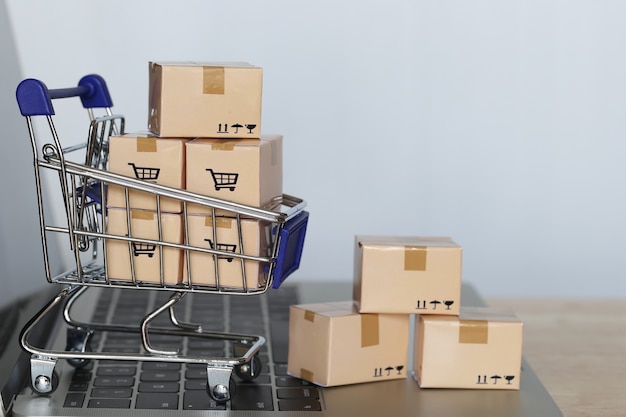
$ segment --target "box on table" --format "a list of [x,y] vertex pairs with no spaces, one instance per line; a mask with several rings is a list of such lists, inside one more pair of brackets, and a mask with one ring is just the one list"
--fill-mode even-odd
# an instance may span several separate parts
[[[268,256],[267,229],[270,223],[249,219],[240,219],[240,230],[244,249],[240,248],[239,229],[236,218],[223,217],[215,216],[215,223],[216,241],[214,236],[213,219],[212,215],[187,215],[189,245],[198,247],[254,256]],[[243,288],[244,276],[247,289],[257,288],[265,283],[266,276],[265,271],[266,263],[249,260],[244,260],[243,266],[240,258],[218,255],[217,265],[220,287]],[[189,278],[192,285],[216,286],[215,259],[213,254],[196,251],[189,251],[189,275],[187,271],[187,261],[183,266],[183,279],[185,283]]]
[[[255,207],[267,207],[275,197],[282,196],[283,169],[282,162],[282,135],[264,135],[259,139],[220,140],[216,139],[196,139],[186,143],[186,170],[187,174],[186,185],[187,190],[193,192]],[[189,204],[188,213],[210,213],[210,208],[193,204]]]
[[422,388],[514,389],[519,389],[521,369],[523,325],[512,313],[485,307],[462,307],[459,316],[421,315],[415,320],[414,376]]
[[354,275],[354,299],[360,312],[438,314],[457,315],[459,311],[461,287],[461,270],[462,258],[461,247],[447,237],[383,236],[355,236]]
[[[111,238],[106,240],[106,252],[107,274],[111,280],[132,281],[131,261],[134,267],[136,281],[155,283],[161,283],[161,247],[163,259],[163,273],[164,283],[174,285],[181,282],[182,270],[183,251],[176,248],[136,242],[130,242]],[[161,217],[161,230],[162,234],[159,238],[158,221],[157,212],[144,210],[130,210],[130,234],[127,219],[127,213],[126,209],[110,208],[107,211],[107,218],[106,233],[121,236],[125,236],[179,244],[182,244],[182,215],[162,212]]]
[[[183,189],[185,184],[185,159],[184,155],[186,139],[165,139],[159,138],[149,133],[131,133],[120,136],[111,136],[109,140],[109,171],[135,178],[148,182]],[[157,210],[157,200],[155,195],[150,193],[131,189],[129,193],[129,205],[133,209]],[[113,184],[109,184],[107,196],[107,206],[125,208],[126,204],[124,188]],[[182,212],[182,202],[169,198],[161,198],[160,205],[162,211],[175,212]]]
[[161,137],[180,137],[259,138],[261,129],[262,79],[262,68],[245,63],[173,62],[149,62],[149,112],[148,129]]
[[385,314],[358,314],[352,301],[318,304],[295,305],[290,307],[288,365],[288,374],[322,386],[331,386],[406,378],[409,340],[409,315]]

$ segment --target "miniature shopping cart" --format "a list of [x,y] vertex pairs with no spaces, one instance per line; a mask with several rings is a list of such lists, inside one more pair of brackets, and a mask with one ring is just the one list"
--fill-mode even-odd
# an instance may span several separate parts
[[[243,296],[262,294],[270,288],[276,288],[299,266],[308,218],[304,200],[286,195],[278,197],[266,208],[248,206],[168,187],[107,171],[109,137],[124,133],[124,118],[111,112],[112,103],[104,80],[95,74],[82,77],[77,87],[49,90],[43,82],[28,78],[19,84],[16,94],[21,113],[26,119],[34,156],[34,168],[45,273],[48,282],[65,285],[58,295],[24,327],[20,340],[22,347],[31,354],[31,388],[42,396],[51,393],[58,382],[54,365],[62,358],[79,368],[91,360],[108,359],[138,361],[161,361],[207,365],[207,392],[217,402],[229,401],[231,395],[230,384],[233,371],[244,380],[253,378],[259,373],[260,361],[257,354],[266,340],[261,336],[211,332],[197,325],[181,322],[174,308],[189,293],[225,294]],[[143,318],[138,325],[85,323],[72,317],[72,307],[80,296],[94,287],[134,290],[159,290],[172,292],[167,301]],[[188,210],[190,204],[204,209],[215,225],[217,213],[234,218],[240,239],[235,248],[219,246],[215,227],[209,248],[189,244]],[[90,122],[86,143],[63,148],[53,122],[54,110],[51,99],[79,97],[88,112]],[[149,338],[154,334],[164,334],[184,337],[213,338],[228,342],[233,348],[233,357],[187,356],[152,345]],[[63,306],[63,316],[68,326],[66,350],[46,350],[30,344],[32,330],[58,306]],[[143,192],[154,197],[156,204],[155,214],[158,232],[156,238],[139,237],[132,228],[130,192]],[[135,332],[140,334],[143,348],[142,353],[93,352],[88,344],[96,331]],[[182,210],[182,241],[174,242],[163,239],[166,213],[161,211],[161,199],[179,200]],[[112,187],[122,188],[125,196],[126,225],[124,233],[110,233],[108,220],[115,209],[107,205],[108,190]],[[241,221],[257,221],[262,226],[268,249],[260,254],[244,253]],[[189,266],[189,256],[192,252],[213,258],[212,284],[197,284]],[[167,280],[163,268],[163,254],[175,250],[185,261],[186,271],[173,283]],[[107,259],[107,248],[114,245],[126,247],[130,271],[127,276],[112,276],[109,266],[120,259]],[[52,275],[50,248],[65,243],[73,267],[58,275]],[[138,255],[145,254],[160,261],[160,272],[151,280],[141,279],[138,274]],[[227,280],[217,259],[226,257],[241,264],[240,284],[233,285],[232,276]],[[246,265],[252,262],[259,263],[261,274],[258,285],[250,288],[246,279]],[[164,328],[155,326],[154,319],[163,313],[169,315],[171,326]],[[153,180],[157,172],[133,166],[138,176]],[[47,212],[51,201],[62,205],[61,220],[55,219],[55,212]],[[48,129],[36,129],[36,123],[47,124]],[[104,114],[96,117],[93,110],[102,110]],[[43,184],[56,186],[51,190]]]

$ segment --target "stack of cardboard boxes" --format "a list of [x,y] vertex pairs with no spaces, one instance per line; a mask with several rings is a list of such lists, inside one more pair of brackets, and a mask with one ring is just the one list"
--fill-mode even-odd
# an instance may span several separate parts
[[[149,67],[149,115],[147,131],[111,137],[109,143],[109,170],[150,183],[163,185],[250,206],[270,208],[275,198],[282,196],[282,135],[261,135],[262,68],[241,63],[150,62]],[[145,191],[131,190],[127,198],[123,188],[110,185],[107,195],[107,232],[112,234],[182,244],[187,239],[188,244],[202,248],[230,251],[253,256],[267,256],[266,224],[257,220],[242,219],[240,231],[233,213],[216,210],[215,214],[210,207],[188,203],[184,220],[182,201],[158,197]],[[215,256],[205,252],[189,252],[189,263],[185,258],[187,251],[165,246],[162,251],[153,245],[109,239],[107,245],[107,272],[111,280],[129,281],[134,276],[137,281],[175,285],[190,277],[192,284],[215,285]],[[244,285],[241,262],[222,256],[217,260],[221,286],[240,288]],[[258,262],[245,260],[246,288],[259,287],[264,272]],[[188,236],[183,231],[186,221]],[[159,230],[158,212],[161,218]]]
[[[352,301],[290,306],[288,373],[322,386],[330,386],[404,378],[410,372],[422,388],[519,389],[522,350],[522,323],[512,314],[488,308],[461,307],[461,280],[462,248],[449,238],[437,237],[355,236],[354,296]],[[411,316],[414,316],[414,330],[410,329]],[[412,368],[410,371],[408,356],[412,355]]]

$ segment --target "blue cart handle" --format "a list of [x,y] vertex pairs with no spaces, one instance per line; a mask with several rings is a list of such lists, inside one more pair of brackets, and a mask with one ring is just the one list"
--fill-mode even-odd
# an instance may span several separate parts
[[82,104],[84,108],[109,108],[113,106],[111,98],[104,79],[101,76],[94,74],[83,76],[76,87],[57,89],[48,89],[44,83],[36,79],[26,79],[20,82],[16,91],[16,96],[22,116],[50,116],[55,114],[51,99],[67,98],[70,97],[80,97]]

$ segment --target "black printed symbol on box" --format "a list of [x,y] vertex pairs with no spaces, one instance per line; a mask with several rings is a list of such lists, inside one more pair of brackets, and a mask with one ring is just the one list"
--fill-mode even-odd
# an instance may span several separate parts
[[149,182],[156,183],[160,172],[160,168],[144,167],[140,167],[135,165],[133,162],[128,163],[133,169],[136,178],[142,180]]
[[[419,310],[426,310],[428,309],[433,310],[437,310],[438,306],[442,304],[446,306],[445,310],[451,310],[451,306],[455,303],[454,302],[453,300],[444,300],[443,302],[438,300],[429,300],[431,301],[423,300],[418,300],[417,303],[416,309]],[[429,305],[432,307],[428,308],[428,306]]]
[[210,168],[205,169],[211,174],[214,184],[215,190],[218,191],[223,188],[227,188],[231,191],[235,190],[238,179],[239,173],[215,172]]
[[[207,241],[211,249],[227,252],[232,252],[234,253],[236,249],[236,245],[234,244],[227,244],[217,243],[217,245],[214,245],[213,241],[210,239],[205,239],[203,240]],[[225,257],[225,258],[228,262],[232,262],[233,258],[234,257]]]
[[505,380],[507,385],[511,385],[513,380],[515,379],[515,375],[506,375],[502,376],[495,374],[489,377],[486,375],[478,375],[476,384],[485,385],[489,384],[488,379],[491,380],[491,384],[496,385],[498,384],[500,380],[504,379]]
[[230,133],[228,129],[230,128],[234,129],[234,134],[238,134],[240,129],[245,127],[248,131],[247,134],[253,134],[254,129],[257,127],[257,124],[247,124],[235,123],[229,126],[229,124],[227,123],[221,123],[218,125],[218,129],[217,133],[220,134],[226,134]]
[[399,365],[395,366],[388,366],[384,368],[380,367],[374,369],[374,373],[373,377],[377,378],[378,377],[391,376],[393,371],[397,372],[397,375],[401,375],[404,368],[404,365]]

